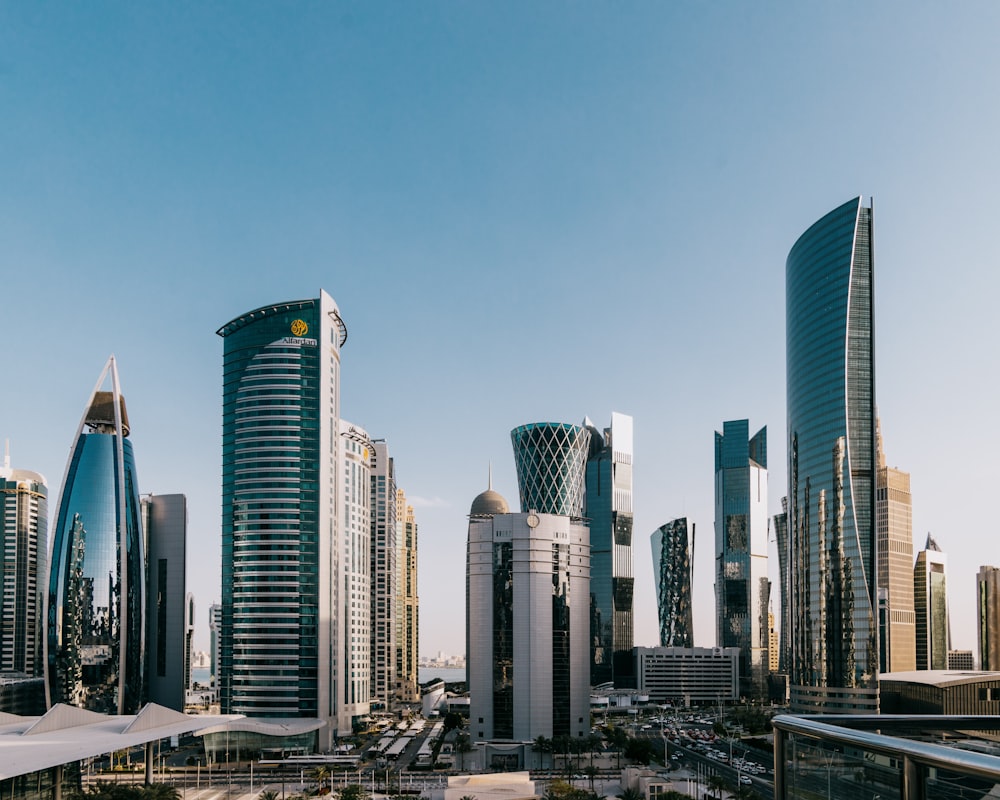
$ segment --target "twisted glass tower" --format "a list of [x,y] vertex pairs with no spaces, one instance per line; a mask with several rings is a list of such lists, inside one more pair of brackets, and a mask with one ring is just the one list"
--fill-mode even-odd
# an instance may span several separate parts
[[[144,572],[143,536],[134,457],[129,437],[130,429],[114,356],[110,357],[98,380],[80,423],[64,479],[53,536],[46,613],[47,626],[46,679],[47,704],[62,702],[106,714],[136,714],[143,700]],[[100,389],[110,377],[110,392]]]
[[695,525],[691,523],[691,537],[689,546],[688,521],[686,517],[673,520],[659,527],[651,536],[651,544],[658,613],[660,647],[693,647],[693,624],[691,570],[694,533]]
[[858,196],[815,222],[793,245],[786,262],[787,413],[789,456],[788,522],[792,647],[790,690],[793,711],[874,712],[878,707],[878,644],[875,548],[875,436],[873,303],[872,210]]

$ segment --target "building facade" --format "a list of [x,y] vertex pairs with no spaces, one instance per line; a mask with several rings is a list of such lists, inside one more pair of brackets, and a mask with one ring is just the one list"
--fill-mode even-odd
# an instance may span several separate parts
[[340,473],[343,464],[340,430],[340,352],[348,334],[335,302],[325,291],[318,298],[264,306],[235,318],[216,331],[224,339],[222,530],[222,626],[219,686],[222,711],[262,717],[314,717],[326,722],[321,734],[320,749],[329,749],[335,736],[352,732],[352,722],[343,708],[341,676],[356,665],[342,663],[342,642],[336,625],[343,587],[338,583],[341,548]]
[[633,518],[632,494],[633,476],[633,422],[632,417],[614,412],[609,426],[600,432],[588,419],[583,423],[591,432],[589,453],[586,465],[586,515],[589,521],[591,547],[591,685],[611,682],[621,688],[634,687],[634,661],[632,655],[634,634],[633,607],[634,584],[632,550]]
[[916,620],[914,606],[912,515],[909,473],[887,466],[879,427],[877,439],[878,447],[878,466],[876,492],[877,558],[881,655],[880,672],[902,672],[916,670]]
[[146,684],[148,701],[182,712],[185,706],[186,690],[190,682],[190,656],[188,646],[188,600],[185,575],[187,519],[186,497],[182,494],[145,495],[140,499],[143,527],[146,537],[147,570],[146,647]]
[[591,438],[591,431],[586,427],[563,423],[529,423],[511,431],[522,510],[578,518],[584,517],[586,484],[585,478]]
[[[63,482],[53,534],[46,608],[47,641],[46,682],[47,704],[64,703],[107,714],[136,713],[144,699],[144,653],[145,569],[144,545],[135,462],[129,437],[130,427],[113,355],[104,367],[80,421]],[[109,380],[110,390],[101,389]]]
[[212,604],[209,609],[210,653],[210,669],[211,675],[210,682],[213,687],[217,688],[219,684],[219,664],[221,652],[221,630],[222,606],[218,604]]
[[792,246],[786,262],[786,340],[789,505],[788,518],[791,588],[792,662],[790,680],[791,707],[794,712],[869,713],[877,712],[879,659],[875,551],[875,391],[873,317],[872,209],[858,196],[815,222]]
[[947,558],[931,535],[927,535],[925,549],[918,553],[913,573],[915,618],[916,670],[941,670],[947,668],[947,654],[950,648],[950,631],[947,595]]
[[788,499],[784,496],[781,501],[782,511],[774,516],[773,520],[779,567],[779,613],[778,650],[777,654],[778,664],[776,672],[785,675],[789,672],[791,660],[790,646],[791,642],[790,603],[791,590],[790,585],[788,525]]
[[340,420],[343,459],[342,480],[340,495],[342,504],[341,546],[338,558],[340,591],[338,605],[337,629],[341,632],[336,671],[341,694],[337,701],[341,708],[340,716],[345,724],[369,713],[371,693],[371,533],[372,470],[377,455],[374,444],[362,427]]
[[723,433],[715,432],[715,546],[716,642],[721,648],[736,647],[740,650],[740,693],[747,698],[763,698],[767,691],[768,659],[768,614],[770,591],[767,569],[768,532],[767,497],[767,455],[766,426],[750,438],[748,420],[724,421]]
[[3,505],[0,520],[0,542],[2,546],[2,593],[0,597],[0,673],[20,673],[35,678],[44,675],[43,657],[42,626],[47,555],[47,485],[44,476],[31,471],[11,469],[9,451],[5,445],[4,459],[0,471],[0,501]]
[[690,523],[690,541],[688,519],[683,517],[664,524],[651,535],[652,560],[658,612],[660,646],[671,648],[693,648],[692,575],[695,525]]
[[684,707],[696,704],[717,704],[721,701],[732,702],[739,699],[739,648],[705,648],[681,647],[634,648],[637,667],[637,689],[654,703],[669,703]]
[[413,506],[408,504],[403,489],[397,489],[397,541],[398,545],[397,562],[399,572],[397,581],[396,628],[396,699],[403,703],[420,703],[420,690],[418,678],[419,644],[419,600],[417,578],[418,530]]
[[529,741],[538,737],[581,736],[590,730],[589,691],[589,604],[589,531],[581,518],[533,512],[509,514],[504,499],[489,489],[474,500],[469,519],[467,559],[467,670],[470,698],[470,734],[474,741],[497,740]]
[[371,491],[370,579],[371,583],[370,618],[370,655],[371,697],[374,708],[391,708],[395,693],[396,665],[396,615],[398,572],[397,487],[393,460],[389,455],[388,445],[383,439],[374,442],[376,459],[372,474]]
[[981,566],[977,575],[977,592],[978,636],[980,669],[984,671],[998,671],[1000,667],[1000,568],[992,566]]

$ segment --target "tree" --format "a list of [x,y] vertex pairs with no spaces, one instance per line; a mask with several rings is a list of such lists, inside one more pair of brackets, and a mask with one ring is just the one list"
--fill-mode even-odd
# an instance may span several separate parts
[[716,790],[721,798],[724,792],[732,792],[732,785],[728,779],[718,774],[713,774],[708,778],[707,783],[710,788],[714,793]]
[[330,775],[330,771],[328,767],[324,765],[320,765],[313,768],[310,775],[317,785],[316,794],[323,794],[326,782]]
[[339,792],[340,800],[369,800],[370,795],[368,791],[358,784],[348,784]]
[[444,732],[446,733],[452,730],[457,729],[462,727],[463,721],[462,717],[458,712],[450,711],[445,716],[443,721],[444,723]]
[[261,792],[258,796],[258,800],[278,800],[279,796],[279,793],[273,790],[266,790]]
[[543,761],[542,756],[545,753],[551,752],[552,748],[552,741],[543,735],[539,735],[532,743],[532,750],[539,754],[538,763],[538,769],[541,770]]
[[636,789],[626,788],[623,791],[616,795],[617,800],[645,800],[642,792]]
[[621,759],[622,751],[627,743],[629,738],[626,732],[617,725],[608,729],[606,736],[609,742],[616,750],[618,758],[618,767],[620,770],[621,764]]
[[590,785],[591,792],[594,793],[594,785],[596,776],[599,774],[600,770],[592,764],[591,764],[584,768],[584,774],[588,777]]
[[653,746],[649,739],[628,738],[625,747],[625,754],[627,758],[638,763],[644,764],[648,764],[651,758],[653,750]]

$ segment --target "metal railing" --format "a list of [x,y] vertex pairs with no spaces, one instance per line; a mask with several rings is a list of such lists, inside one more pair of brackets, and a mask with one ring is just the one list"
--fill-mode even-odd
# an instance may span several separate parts
[[822,798],[841,800],[959,800],[979,800],[1000,784],[1000,717],[982,716],[842,715],[806,716],[781,715],[774,718],[775,800],[818,800]]

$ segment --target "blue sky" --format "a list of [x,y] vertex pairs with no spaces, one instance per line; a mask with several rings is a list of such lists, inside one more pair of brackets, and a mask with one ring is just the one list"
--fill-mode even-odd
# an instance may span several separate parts
[[343,353],[342,407],[345,418],[389,440],[401,485],[416,506],[420,531],[421,652],[463,652],[465,516],[493,461],[496,488],[517,503],[509,430],[531,420],[609,422],[612,410],[635,416],[636,644],[655,645],[656,627],[648,537],[659,524],[685,513],[697,524],[695,643],[713,644],[713,431],[737,417],[768,428],[771,513],[785,493],[784,262],[793,241],[818,217],[858,193],[875,197],[877,391],[888,462],[912,473],[914,538],[920,547],[930,530],[950,557],[953,646],[975,649],[973,577],[980,564],[1000,564],[990,513],[1000,435],[992,423],[997,398],[996,223],[1000,128],[995,37],[1000,7],[989,3],[284,3],[1,3],[0,15],[0,296],[6,344],[0,399],[0,437],[11,439],[13,466],[45,473],[53,506],[82,406],[109,353],[117,354],[143,492],[186,492],[190,511],[189,582],[197,595],[198,647],[207,647],[207,607],[219,597],[222,342],[213,331],[239,313],[270,302],[313,297],[323,287],[337,300],[350,332]]

